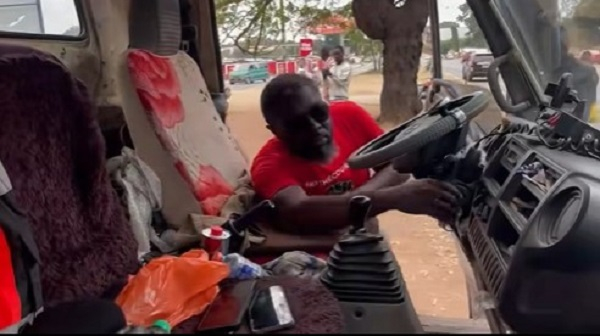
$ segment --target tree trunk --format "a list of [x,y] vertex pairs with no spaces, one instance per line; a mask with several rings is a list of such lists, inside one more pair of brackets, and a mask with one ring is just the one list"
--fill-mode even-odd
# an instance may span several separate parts
[[[421,54],[422,43],[416,43],[414,37],[410,38],[411,42],[407,43],[407,35],[403,37],[394,37],[384,40],[383,65],[383,86],[380,98],[380,112],[379,121],[387,123],[398,124],[411,118],[421,111],[422,107],[422,103],[417,94],[417,76]],[[415,33],[420,36],[420,32]]]
[[423,39],[422,34],[427,22],[429,11],[428,0],[409,0],[401,7],[395,7],[393,0],[353,0],[352,7],[357,26],[370,38],[382,41],[384,46],[383,55],[383,87],[380,99],[380,112],[379,121],[396,124],[409,119],[421,111],[422,105],[421,101],[417,95],[417,76],[423,45]]

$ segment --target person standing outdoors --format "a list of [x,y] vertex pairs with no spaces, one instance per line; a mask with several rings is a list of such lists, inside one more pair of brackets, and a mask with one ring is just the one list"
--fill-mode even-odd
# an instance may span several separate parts
[[344,101],[349,100],[349,88],[351,73],[351,66],[349,62],[345,60],[344,48],[341,46],[336,46],[331,51],[330,56],[327,60],[323,72],[324,81],[327,88],[327,97],[329,102],[338,101]]
[[316,66],[312,65],[310,59],[302,57],[298,59],[297,64],[297,74],[305,76],[309,78],[319,87],[322,85],[322,75],[320,71]]
[[331,48],[327,46],[324,46],[321,50],[321,58],[323,62],[323,66],[321,70],[321,82],[319,86],[322,96],[325,101],[329,100],[328,86],[327,79],[328,69],[327,63],[330,59],[330,56]]

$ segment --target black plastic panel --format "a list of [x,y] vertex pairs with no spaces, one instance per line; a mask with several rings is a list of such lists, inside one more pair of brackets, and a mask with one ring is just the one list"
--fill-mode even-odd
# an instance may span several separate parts
[[534,137],[522,135],[510,135],[494,141],[488,148],[495,147],[489,154],[488,163],[484,172],[483,187],[474,198],[473,213],[467,228],[467,238],[472,248],[475,260],[486,287],[496,300],[496,306],[506,323],[516,332],[600,332],[600,322],[596,314],[600,309],[600,161],[567,152],[552,150],[540,145]]

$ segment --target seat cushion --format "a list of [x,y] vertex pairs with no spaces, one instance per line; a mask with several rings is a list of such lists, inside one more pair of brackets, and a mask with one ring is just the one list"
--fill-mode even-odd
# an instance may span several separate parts
[[115,284],[125,282],[129,274],[137,270],[137,244],[125,218],[116,193],[112,188],[105,167],[105,146],[96,117],[91,97],[83,84],[72,76],[56,58],[30,48],[5,45],[0,45],[0,158],[13,185],[15,197],[31,226],[41,257],[41,280],[44,299],[48,305],[81,298],[101,296]]
[[213,104],[204,80],[196,63],[184,51],[168,57],[155,55],[150,52],[141,50],[129,50],[127,57],[127,66],[131,80],[142,106],[151,122],[153,130],[163,148],[169,153],[172,163],[188,186],[199,203],[203,214],[217,216],[229,198],[233,195],[241,176],[246,173],[248,164],[245,157],[218,114]]

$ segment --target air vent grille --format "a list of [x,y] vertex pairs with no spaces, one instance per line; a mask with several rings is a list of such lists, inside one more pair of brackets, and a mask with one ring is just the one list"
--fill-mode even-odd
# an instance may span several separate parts
[[477,220],[472,220],[469,226],[469,235],[475,256],[483,272],[484,280],[488,288],[496,298],[498,297],[506,274],[505,268],[498,254],[485,234],[482,227]]

